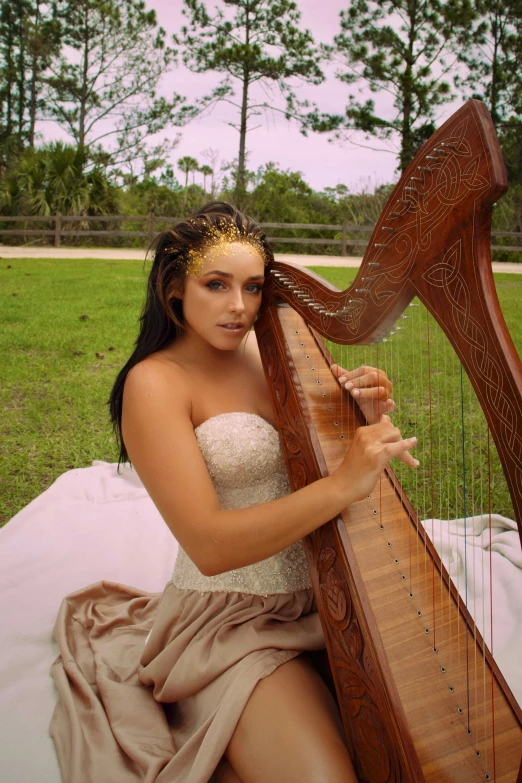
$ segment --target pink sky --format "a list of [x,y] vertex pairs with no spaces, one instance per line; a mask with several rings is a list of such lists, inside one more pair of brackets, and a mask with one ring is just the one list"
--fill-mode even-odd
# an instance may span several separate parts
[[[254,170],[271,160],[284,169],[302,172],[304,178],[316,191],[342,183],[353,191],[395,181],[397,142],[384,143],[376,139],[366,140],[361,133],[355,137],[359,144],[386,150],[380,152],[350,143],[330,143],[326,134],[311,133],[306,138],[300,134],[295,122],[288,122],[278,112],[270,112],[253,119],[252,124],[259,126],[247,135],[248,168]],[[220,165],[237,157],[240,133],[226,122],[237,122],[237,111],[229,104],[221,103],[208,113],[181,129],[182,138],[169,157],[181,182],[184,176],[177,168],[177,160],[188,154],[203,164],[207,162],[201,153],[208,148],[219,151]],[[301,26],[311,30],[316,41],[330,43],[339,31],[339,11],[347,6],[347,0],[297,0],[301,15]],[[298,97],[317,103],[321,111],[343,114],[349,91],[355,92],[355,85],[346,86],[334,76],[335,66],[322,67],[327,75],[327,80],[317,87],[293,82]],[[185,95],[189,102],[210,92],[225,75],[216,73],[194,74],[180,66],[164,76],[159,85],[159,92],[167,96],[173,92]],[[156,10],[159,23],[165,28],[169,41],[174,32],[178,32],[184,21],[181,11],[184,6],[182,0],[147,0],[147,6]],[[391,96],[384,92],[372,96],[379,111],[389,118],[394,116]],[[39,126],[45,140],[65,138],[64,133],[48,122]],[[163,131],[154,139],[174,138],[180,129],[173,128]],[[257,91],[251,94],[262,102],[272,97],[256,84]],[[460,103],[444,106],[440,112],[439,121],[447,117]],[[275,104],[284,109],[284,102],[274,89],[272,94]],[[216,4],[215,0],[205,0],[208,11],[212,11]],[[366,98],[371,94],[367,90],[361,97]]]
[[[276,111],[254,119],[253,124],[261,126],[247,134],[248,168],[255,170],[259,166],[270,161],[278,162],[282,168],[301,171],[306,181],[317,190],[342,183],[357,190],[367,183],[378,184],[392,181],[396,164],[395,155],[388,152],[381,153],[347,144],[329,143],[326,135],[313,133],[306,138],[298,131],[296,122],[289,123]],[[172,155],[174,161],[187,154],[205,163],[200,151],[210,147],[219,150],[222,161],[228,161],[238,156],[239,132],[227,124],[227,120],[237,122],[234,107],[220,103],[212,112],[182,129],[182,138]],[[311,30],[316,42],[330,42],[339,30],[339,11],[347,6],[346,0],[297,0],[301,15],[301,26]],[[318,87],[295,83],[297,96],[317,103],[322,111],[343,112],[349,88],[334,77],[334,70],[331,66],[327,80]],[[168,82],[177,91],[191,99],[207,93],[225,76],[217,73],[195,74],[180,66],[169,75]],[[156,10],[159,22],[169,34],[180,28],[184,21],[181,11],[183,5],[182,0],[149,0],[148,5]],[[366,142],[361,134],[358,141],[377,147],[386,145],[373,141]],[[284,101],[273,91],[278,106],[284,107]],[[209,11],[215,7],[213,0],[205,0]],[[384,95],[382,101],[390,106],[390,99]],[[260,100],[266,100],[259,90]]]

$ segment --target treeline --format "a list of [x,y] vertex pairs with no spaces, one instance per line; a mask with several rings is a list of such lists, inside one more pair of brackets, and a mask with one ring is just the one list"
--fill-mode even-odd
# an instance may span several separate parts
[[[292,0],[214,0],[215,8],[200,0],[183,0],[184,25],[178,30],[165,31],[142,0],[10,0],[0,5],[0,214],[71,215],[137,214],[152,209],[158,214],[181,214],[210,197],[227,197],[262,221],[287,222],[373,222],[386,188],[354,196],[342,188],[315,193],[299,175],[270,164],[254,172],[248,170],[248,134],[261,113],[273,109],[297,124],[303,134],[324,133],[334,141],[365,139],[372,146],[392,138],[399,141],[398,172],[404,169],[419,147],[434,131],[436,110],[452,98],[479,97],[488,106],[500,138],[512,185],[508,199],[500,203],[495,218],[498,229],[522,230],[522,0],[346,0],[337,35],[327,44],[315,42],[311,31],[302,28],[298,4]],[[219,163],[216,150],[202,151],[203,160],[187,157],[172,162],[177,139],[156,141],[163,131],[185,125],[218,102],[226,103],[230,124],[238,130],[238,153],[235,161]],[[176,81],[176,65],[182,62],[195,73],[215,72],[220,79],[209,95],[190,101]],[[337,65],[340,113],[331,115],[321,109],[319,85],[324,81],[324,64],[334,59]],[[41,145],[36,131],[42,121],[55,121],[71,142]],[[293,84],[317,85],[317,102],[300,100]],[[175,88],[167,97],[158,95],[159,79],[169,72]],[[375,96],[362,102],[356,97],[364,86]],[[269,101],[269,94],[279,94],[279,101]],[[389,110],[389,94],[393,97],[393,114]]]
[[[74,168],[75,149],[58,145],[52,149],[35,151],[33,160],[26,159],[27,166],[24,175],[32,184],[25,192],[33,194],[20,214],[29,214],[37,199],[48,199],[47,209],[38,214],[83,215],[106,215],[145,216],[152,211],[157,218],[187,215],[210,200],[220,198],[234,203],[236,199],[235,178],[229,176],[229,164],[210,177],[204,165],[190,168],[190,183],[185,170],[186,163],[182,163],[183,183],[177,180],[170,166],[162,174],[145,177],[123,188],[115,187],[93,170],[80,179],[80,167]],[[284,171],[276,163],[268,163],[254,172],[246,170],[247,188],[243,209],[260,223],[290,223],[367,226],[376,222],[394,185],[378,185],[370,180],[359,183],[358,191],[352,194],[344,184],[316,192],[304,179],[300,172]],[[511,232],[518,222],[517,189],[515,185],[494,208],[492,228]],[[100,220],[67,224],[67,217],[62,217],[62,229],[145,231],[144,221],[111,222],[110,226]],[[141,248],[147,240],[105,236],[98,238],[80,236],[75,238],[68,237],[67,244],[86,246],[129,247]],[[340,255],[340,246],[273,242],[275,252]],[[341,239],[341,231],[311,229],[270,229],[266,232],[271,236]],[[349,240],[369,240],[372,231],[347,231],[347,247],[349,255],[362,255],[364,249]],[[506,251],[494,251],[493,259],[513,262],[522,261],[522,254]],[[520,245],[520,239],[495,237],[495,244]],[[13,227],[12,223],[3,223],[0,215],[0,230]],[[156,231],[167,227],[168,223],[157,222]],[[22,237],[19,242],[34,241],[33,237]],[[50,237],[40,240],[45,244],[54,240]],[[54,225],[50,223],[39,227],[51,229]],[[26,228],[34,229],[36,225],[27,223]],[[48,182],[44,186],[46,164]]]

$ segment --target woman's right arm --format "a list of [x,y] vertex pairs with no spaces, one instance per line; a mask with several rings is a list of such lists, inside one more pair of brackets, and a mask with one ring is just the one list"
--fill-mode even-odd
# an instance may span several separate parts
[[123,399],[122,433],[129,456],[141,480],[166,523],[180,545],[203,574],[210,576],[259,562],[285,549],[334,517],[350,504],[367,496],[391,457],[401,457],[410,467],[416,467],[415,461],[408,451],[416,444],[415,439],[405,440],[385,415],[379,424],[359,428],[352,444],[341,464],[334,473],[282,498],[242,509],[222,510],[196,439],[191,418],[190,394],[182,371],[173,365],[167,367],[145,361],[135,366],[126,378]]

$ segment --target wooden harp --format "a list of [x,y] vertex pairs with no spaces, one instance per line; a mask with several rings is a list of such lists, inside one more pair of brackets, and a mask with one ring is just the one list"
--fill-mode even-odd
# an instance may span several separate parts
[[[507,482],[519,533],[522,539],[522,368],[501,313],[491,271],[490,238],[492,206],[507,189],[506,171],[491,118],[481,101],[471,100],[449,118],[422,147],[394,189],[376,226],[354,283],[343,292],[309,270],[278,261],[271,265],[255,330],[270,391],[291,486],[294,491],[326,475],[340,463],[356,427],[365,422],[352,398],[336,383],[329,369],[333,359],[322,338],[344,346],[379,344],[416,297],[449,342],[483,412]],[[388,469],[374,495],[350,507],[304,540],[317,604],[322,621],[331,673],[358,779],[367,783],[500,781],[510,783],[522,780],[522,712],[469,610],[466,599],[454,583],[395,473]],[[424,562],[424,583],[409,588],[404,558],[410,569]],[[426,614],[418,602],[423,599],[431,605]],[[401,554],[395,545],[400,532]]]

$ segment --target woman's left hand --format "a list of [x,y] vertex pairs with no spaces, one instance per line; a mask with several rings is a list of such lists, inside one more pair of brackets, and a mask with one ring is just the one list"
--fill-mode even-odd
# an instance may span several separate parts
[[364,366],[351,371],[345,370],[334,363],[331,367],[332,375],[347,389],[357,402],[368,424],[374,424],[379,422],[382,414],[388,414],[396,409],[395,403],[391,397],[392,391],[392,384],[383,371],[373,367]]

